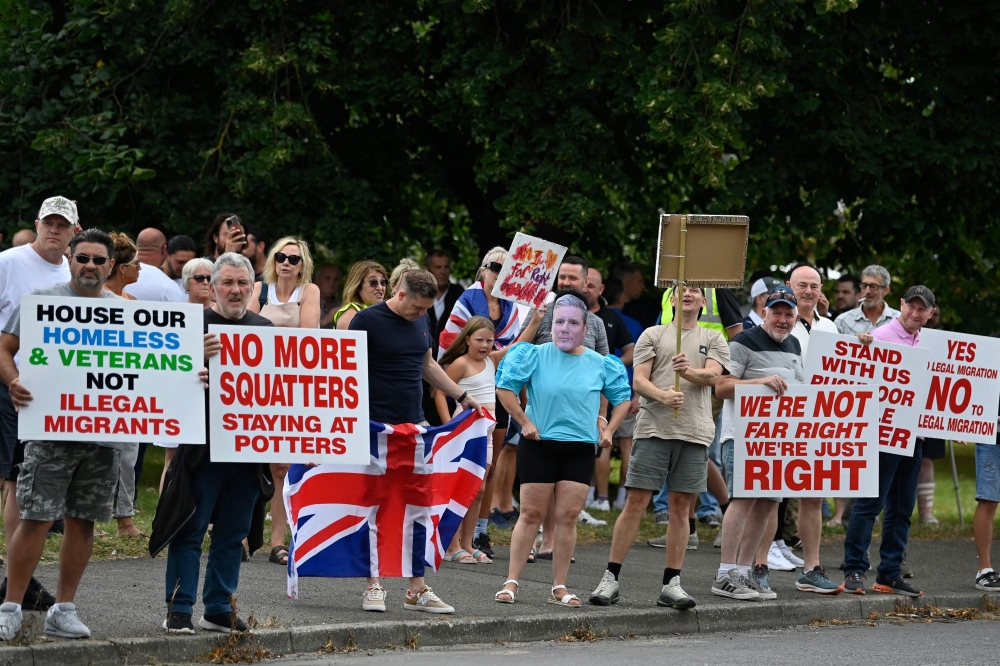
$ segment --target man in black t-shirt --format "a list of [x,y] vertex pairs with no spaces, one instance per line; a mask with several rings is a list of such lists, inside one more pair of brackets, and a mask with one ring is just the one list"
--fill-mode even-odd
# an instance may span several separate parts
[[[202,596],[205,609],[199,626],[206,630],[224,632],[247,631],[247,625],[236,616],[230,601],[237,588],[243,553],[242,539],[248,539],[251,553],[262,544],[262,534],[250,534],[255,510],[262,514],[261,494],[274,493],[268,465],[210,461],[207,454],[211,421],[206,390],[206,445],[181,445],[168,470],[163,493],[158,504],[149,550],[153,555],[169,543],[165,595],[168,611],[163,627],[168,634],[193,634],[192,608],[197,596],[202,545],[208,526],[218,508],[223,519],[215,519]],[[220,255],[214,264],[211,281],[216,297],[216,303],[204,313],[205,361],[220,352],[221,344],[215,334],[208,334],[208,325],[251,326],[273,326],[269,320],[247,310],[254,283],[253,267],[245,256],[231,252]],[[182,497],[195,506],[189,515],[178,515],[184,502]]]
[[[369,390],[369,412],[371,420],[388,424],[425,423],[422,407],[422,380],[453,398],[465,408],[479,410],[479,403],[451,380],[435,360],[431,350],[431,338],[426,313],[433,305],[438,292],[437,280],[426,269],[406,272],[392,298],[360,311],[351,322],[350,330],[367,331]],[[440,614],[455,611],[436,596],[421,576],[410,578],[404,601],[404,609]],[[385,612],[385,594],[377,579],[370,577],[363,597],[362,610]]]

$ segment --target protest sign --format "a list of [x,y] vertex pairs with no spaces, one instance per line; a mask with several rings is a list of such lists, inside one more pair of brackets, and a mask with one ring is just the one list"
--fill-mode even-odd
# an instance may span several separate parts
[[558,269],[567,248],[542,239],[517,232],[492,292],[495,297],[508,300],[535,308],[542,306],[555,283]]
[[210,359],[210,423],[211,461],[216,462],[322,463],[367,465],[370,457],[367,350],[367,335],[363,332],[282,328],[209,325],[209,332],[219,336],[222,351]]
[[829,387],[806,385],[791,385],[783,396],[777,396],[769,387],[758,385],[737,385],[735,398],[736,406],[734,452],[734,496],[750,498],[797,497],[876,497],[878,493],[878,450],[875,424],[878,410],[876,387],[863,385]]
[[199,305],[106,299],[25,295],[20,302],[20,382],[32,393],[33,401],[18,414],[18,437],[22,440],[43,440],[109,442],[159,442],[205,444],[204,389],[198,374],[203,366],[203,310]]
[[862,345],[857,337],[817,331],[810,334],[809,353],[805,368],[806,382],[815,385],[877,384],[879,407],[878,434],[880,451],[912,457],[917,431],[916,427],[921,407],[926,402],[927,386],[926,364],[928,355],[925,349],[874,341],[869,345]]
[[997,380],[1000,369],[1000,339],[924,328],[920,334],[920,347],[928,351],[927,368],[928,388],[926,401],[922,404],[917,425],[918,435],[945,438],[977,443],[995,444],[1000,386]]

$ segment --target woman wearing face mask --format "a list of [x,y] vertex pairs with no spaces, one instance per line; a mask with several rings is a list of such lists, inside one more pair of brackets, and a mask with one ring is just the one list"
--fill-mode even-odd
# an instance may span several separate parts
[[[289,236],[278,240],[271,248],[264,265],[263,280],[255,284],[248,309],[268,319],[277,327],[317,329],[319,325],[320,313],[320,296],[319,287],[311,282],[313,266],[308,245],[304,240]],[[269,561],[281,565],[287,565],[288,550],[284,542],[287,525],[287,518],[284,505],[279,496],[271,505],[272,531]],[[290,465],[285,463],[271,463],[270,467],[276,491],[282,489]]]
[[[625,368],[615,355],[603,356],[583,346],[588,308],[583,301],[573,295],[564,295],[553,303],[552,342],[539,345],[516,345],[497,368],[497,397],[523,429],[517,459],[517,471],[521,481],[521,514],[512,534],[508,580],[494,598],[499,603],[514,603],[520,575],[553,495],[555,511],[555,545],[553,553],[553,586],[547,602],[569,608],[580,608],[581,600],[566,588],[566,578],[576,541],[577,518],[584,505],[594,469],[596,448],[610,448],[614,434],[630,408],[630,389]],[[597,427],[602,393],[614,407],[609,423],[600,436]],[[529,399],[526,413],[521,411],[517,395],[526,385]]]
[[359,311],[384,300],[388,283],[388,274],[385,268],[376,262],[368,260],[355,263],[350,270],[344,284],[343,295],[344,304],[335,314],[333,318],[334,325],[337,330],[349,330],[350,323]]

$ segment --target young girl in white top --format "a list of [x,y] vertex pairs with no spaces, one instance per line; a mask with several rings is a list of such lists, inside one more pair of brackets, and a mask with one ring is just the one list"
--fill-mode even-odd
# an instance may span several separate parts
[[[481,316],[472,316],[440,360],[448,375],[455,382],[495,418],[496,389],[495,384],[496,367],[506,353],[513,345],[501,350],[494,350],[494,327],[490,320]],[[491,481],[490,472],[493,455],[492,432],[496,424],[492,424],[487,435],[486,475],[477,495],[462,522],[460,534],[456,534],[445,554],[445,560],[462,563],[492,563],[486,554],[472,546],[473,537],[485,489]],[[532,342],[545,311],[544,307],[536,311],[529,325],[521,333],[516,343]],[[447,398],[441,391],[435,393],[435,403],[440,419],[446,423],[452,419],[454,414],[449,413]]]

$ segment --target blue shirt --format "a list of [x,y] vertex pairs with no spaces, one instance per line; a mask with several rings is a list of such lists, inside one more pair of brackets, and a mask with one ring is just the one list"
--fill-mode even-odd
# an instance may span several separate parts
[[613,406],[630,400],[630,390],[625,367],[614,355],[603,356],[589,349],[578,355],[562,352],[552,342],[539,345],[520,343],[511,348],[502,360],[498,369],[496,383],[497,388],[509,390],[517,395],[526,384],[529,398],[526,414],[537,428],[541,439],[597,444],[599,440],[597,421],[602,393]]

